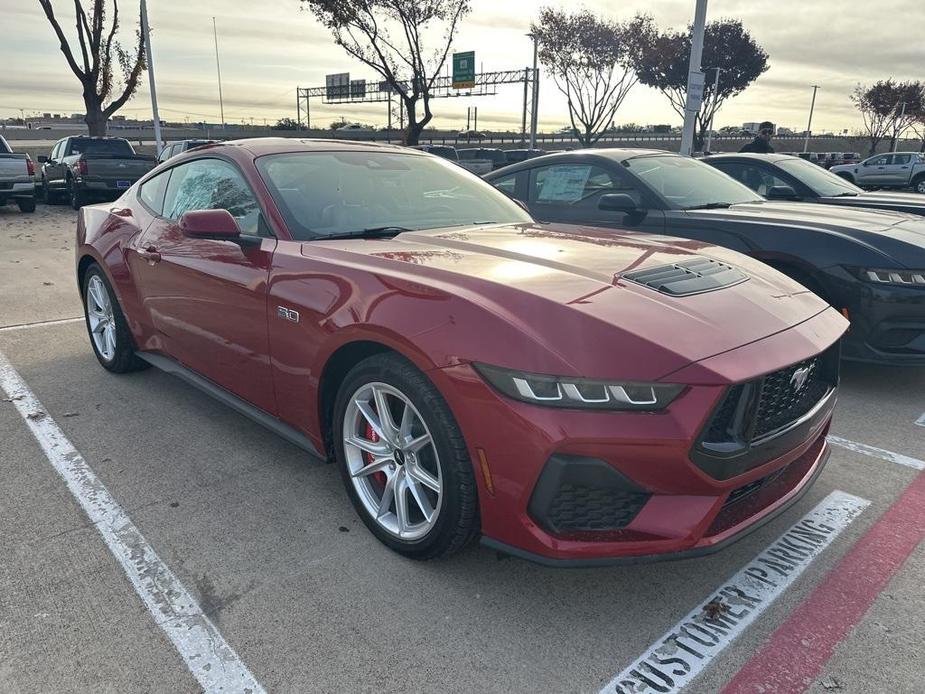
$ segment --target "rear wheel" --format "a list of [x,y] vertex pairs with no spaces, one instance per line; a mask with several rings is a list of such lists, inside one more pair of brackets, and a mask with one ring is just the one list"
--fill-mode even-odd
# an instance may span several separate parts
[[34,197],[30,198],[21,198],[17,199],[17,205],[20,211],[24,213],[31,213],[35,212],[36,208],[36,201]]
[[74,180],[75,179],[69,179],[67,187],[68,196],[71,206],[75,210],[79,210],[85,203],[85,198],[84,194]]
[[914,191],[921,194],[925,194],[925,175],[921,175],[912,181],[912,187]]
[[465,441],[445,401],[427,377],[403,358],[395,354],[380,354],[362,361],[348,373],[336,397],[334,415],[334,437],[337,460],[348,495],[364,523],[379,540],[395,551],[414,559],[429,559],[447,556],[461,549],[478,531],[477,491]]
[[52,190],[50,188],[47,180],[43,178],[42,181],[42,195],[44,203],[48,205],[53,205],[58,203],[58,195]]
[[134,343],[126,321],[114,293],[108,280],[98,265],[92,264],[85,273],[82,291],[84,301],[85,319],[92,348],[99,362],[106,369],[118,374],[145,368],[148,364],[136,356]]

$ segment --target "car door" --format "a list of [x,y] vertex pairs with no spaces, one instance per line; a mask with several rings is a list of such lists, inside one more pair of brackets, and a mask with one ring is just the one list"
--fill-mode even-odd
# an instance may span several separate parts
[[858,167],[858,172],[856,178],[856,183],[860,185],[871,186],[884,185],[887,177],[887,168],[890,164],[893,156],[889,154],[884,154],[873,157],[866,160]]
[[801,188],[795,180],[780,174],[763,162],[743,161],[721,161],[713,164],[714,167],[747,186],[760,195],[767,196],[772,188],[787,187],[793,189],[795,193],[799,193]]
[[[530,168],[527,202],[531,212],[540,220],[572,224],[624,228],[641,231],[660,232],[664,230],[664,213],[654,208],[640,187],[621,173],[609,167],[594,163],[567,163],[563,162]],[[638,210],[632,212],[610,211],[601,210],[598,206],[603,195],[619,193],[630,195],[638,205]]]
[[66,140],[61,140],[55,144],[49,157],[49,161],[45,165],[45,173],[46,181],[50,188],[59,189],[64,186],[64,165],[61,161]]
[[909,184],[913,155],[910,153],[896,153],[892,155],[890,163],[886,168],[883,185],[896,186],[905,186]]
[[[142,303],[168,354],[215,383],[268,412],[275,412],[276,406],[271,379],[267,330],[267,279],[277,241],[268,231],[256,196],[234,163],[218,158],[200,158],[172,168],[161,211],[134,243],[130,261]],[[178,223],[185,211],[225,208],[236,218],[243,234],[239,242],[185,236]]]

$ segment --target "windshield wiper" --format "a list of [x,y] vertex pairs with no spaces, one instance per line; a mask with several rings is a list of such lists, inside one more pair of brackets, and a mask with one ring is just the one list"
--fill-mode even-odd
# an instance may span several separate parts
[[343,232],[327,235],[319,235],[311,240],[330,240],[356,238],[374,239],[379,238],[389,238],[403,232],[412,231],[412,229],[400,226],[391,225],[387,226],[373,227],[359,230]]
[[689,207],[685,208],[687,210],[714,209],[723,209],[731,207],[733,203],[725,202],[711,202],[703,204]]

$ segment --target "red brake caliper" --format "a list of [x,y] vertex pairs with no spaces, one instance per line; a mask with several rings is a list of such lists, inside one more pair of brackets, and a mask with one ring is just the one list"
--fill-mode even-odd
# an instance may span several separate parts
[[[380,439],[373,429],[371,425],[367,423],[366,428],[366,438],[373,442],[378,442]],[[387,478],[384,472],[379,471],[369,475],[384,487],[387,481]],[[367,466],[373,462],[373,458],[372,453],[364,453]]]

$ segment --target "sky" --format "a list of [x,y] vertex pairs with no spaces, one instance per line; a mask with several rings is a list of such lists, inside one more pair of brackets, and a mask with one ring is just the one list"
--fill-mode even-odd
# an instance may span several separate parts
[[[350,71],[352,78],[374,79],[373,71],[347,55],[298,0],[148,0],[158,97],[162,120],[220,120],[212,16],[217,20],[225,117],[230,123],[252,118],[257,123],[295,116],[295,87],[324,85],[325,74]],[[805,129],[813,84],[820,84],[813,120],[813,131],[856,131],[861,122],[848,97],[857,83],[869,83],[891,76],[899,80],[925,79],[925,5],[917,0],[882,0],[862,3],[857,0],[709,0],[707,19],[738,18],[769,54],[770,69],[741,95],[728,101],[716,118],[716,127],[766,119],[797,130]],[[79,83],[68,69],[51,28],[36,0],[0,0],[0,17],[4,17],[0,55],[0,117],[39,112],[83,112]],[[532,44],[526,33],[542,5],[578,6],[570,1],[472,0],[472,12],[462,22],[452,49],[474,51],[481,70],[523,69],[532,61]],[[496,96],[434,100],[435,127],[464,128],[467,106],[479,107],[479,129],[520,129],[523,92],[521,85],[500,86]],[[624,21],[639,11],[649,13],[661,27],[682,28],[693,20],[694,0],[587,0],[581,5],[606,17]],[[664,96],[646,86],[636,85],[615,117],[616,123],[681,123]],[[340,118],[385,126],[386,110],[384,104],[328,105],[312,100],[312,125],[325,125]],[[541,73],[539,129],[555,130],[568,122],[566,103],[550,78]],[[122,112],[128,117],[151,118],[147,79]],[[124,32],[129,39],[137,18],[137,4],[123,0],[120,6]],[[64,17],[73,17],[72,2],[55,0],[56,10]],[[74,33],[72,19],[66,20],[65,30]]]

